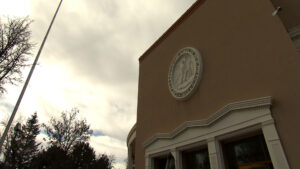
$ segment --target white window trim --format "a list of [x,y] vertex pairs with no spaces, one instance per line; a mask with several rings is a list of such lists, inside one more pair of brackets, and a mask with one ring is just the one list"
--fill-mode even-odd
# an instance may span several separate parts
[[220,141],[228,138],[232,138],[239,135],[248,133],[253,131],[262,130],[270,155],[274,168],[275,169],[290,169],[282,147],[279,136],[278,136],[270,110],[271,102],[271,96],[239,102],[231,103],[218,111],[210,117],[208,119],[196,121],[189,121],[184,123],[170,133],[161,133],[153,136],[144,143],[145,155],[146,169],[153,169],[153,158],[171,152],[175,159],[176,169],[181,169],[181,151],[192,146],[207,145],[209,154],[211,169],[225,169],[221,149]]
[[295,40],[296,37],[300,37],[300,26],[297,26],[292,28],[288,31],[290,36],[290,37],[293,41],[295,44],[296,48],[300,53],[300,46],[299,41],[297,44]]
[[300,26],[295,26],[297,27],[294,27],[290,29],[289,30],[289,34],[291,38],[293,38],[297,36],[300,36]]

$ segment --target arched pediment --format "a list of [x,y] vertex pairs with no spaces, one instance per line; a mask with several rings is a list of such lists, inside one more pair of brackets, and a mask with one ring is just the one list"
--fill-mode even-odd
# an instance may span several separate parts
[[207,119],[204,120],[190,121],[185,122],[170,133],[160,133],[156,134],[145,142],[144,143],[144,147],[147,147],[155,142],[159,140],[172,140],[185,132],[189,129],[202,127],[203,128],[207,128],[211,126],[223,117],[228,116],[231,112],[238,111],[243,112],[248,109],[253,109],[262,108],[264,107],[268,109],[270,107],[271,103],[271,97],[264,97],[262,98],[261,98],[249,100],[238,102],[231,103],[225,106],[219,110],[214,114]]
[[223,158],[220,149],[222,140],[234,139],[242,135],[248,135],[249,133],[258,132],[262,133],[266,142],[274,168],[279,169],[283,168],[290,169],[276,129],[270,108],[272,102],[271,96],[238,102],[230,103],[219,110],[207,119],[194,121],[187,121],[169,133],[159,133],[144,142],[146,166],[146,169],[153,169],[153,159],[167,153],[170,153],[174,156],[176,168],[181,169],[182,165],[182,161],[181,152],[197,146],[206,146],[208,150],[211,168],[218,169],[224,168]]

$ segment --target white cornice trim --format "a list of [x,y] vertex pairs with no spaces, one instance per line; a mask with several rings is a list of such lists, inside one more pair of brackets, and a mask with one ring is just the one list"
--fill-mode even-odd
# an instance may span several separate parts
[[291,38],[293,38],[300,35],[300,26],[295,26],[297,27],[294,27],[289,30],[289,34]]
[[127,138],[127,147],[130,143],[130,141],[132,141],[136,136],[136,125],[135,123],[129,132]]
[[145,148],[147,147],[154,142],[159,139],[172,139],[185,130],[189,128],[196,127],[204,127],[209,126],[225,115],[235,110],[247,109],[250,108],[263,107],[267,106],[270,107],[272,103],[271,100],[272,100],[270,96],[269,96],[267,97],[266,97],[254,99],[238,102],[231,103],[225,106],[207,119],[203,120],[193,121],[188,121],[184,123],[171,132],[169,133],[160,133],[156,134],[149,139],[145,141],[143,145]]

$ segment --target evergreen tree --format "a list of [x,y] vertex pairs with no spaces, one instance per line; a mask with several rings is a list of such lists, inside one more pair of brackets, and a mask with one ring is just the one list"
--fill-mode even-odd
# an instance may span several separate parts
[[97,156],[94,150],[88,142],[89,137],[92,132],[84,120],[80,121],[76,120],[77,108],[68,113],[62,113],[62,120],[52,120],[52,125],[47,127],[46,128],[50,138],[49,146],[47,149],[39,151],[39,145],[41,144],[36,142],[36,137],[40,132],[38,121],[36,113],[27,120],[25,124],[17,123],[10,132],[4,153],[4,161],[0,163],[0,169],[43,169],[41,168],[50,169],[113,169],[113,158],[104,154]]
[[113,156],[108,156],[105,154],[101,154],[96,160],[94,164],[93,169],[111,169],[113,168],[114,158]]
[[25,138],[24,153],[23,157],[24,161],[24,164],[23,164],[26,168],[30,168],[30,165],[32,161],[37,155],[39,151],[38,148],[40,144],[36,142],[36,138],[37,136],[40,132],[37,116],[37,115],[35,112],[29,120],[28,118],[26,125],[23,126],[23,130]]
[[90,147],[89,143],[80,142],[73,147],[73,151],[71,152],[70,156],[74,164],[75,168],[82,169],[87,169],[92,168],[93,164],[94,165],[96,158],[95,152],[93,148],[91,147]]
[[96,156],[94,149],[89,145],[91,144],[84,142],[80,142],[73,146],[73,150],[69,153],[61,147],[54,145],[50,146],[47,150],[42,151],[37,157],[34,163],[34,165],[32,165],[32,169],[38,169],[42,168],[49,169],[112,169],[113,159],[113,158],[108,156],[104,154],[100,155],[97,159]]
[[73,164],[70,158],[67,154],[67,151],[63,150],[62,148],[55,145],[51,146],[46,150],[42,150],[44,151],[40,152],[35,161],[33,162],[32,169],[76,169],[73,165]]
[[26,124],[22,125],[19,123],[16,124],[10,134],[8,143],[7,143],[4,154],[4,168],[11,169],[27,169],[31,168],[31,164],[38,152],[38,149],[39,143],[36,142],[36,137],[39,133],[40,132],[37,118],[37,114],[36,113],[30,117],[27,121]]
[[22,132],[20,123],[17,123],[14,127],[13,131],[12,129],[11,131],[9,141],[6,146],[6,149],[4,153],[4,168],[7,169],[14,169],[22,167],[23,161],[22,157],[24,150],[23,152],[24,138],[24,132]]

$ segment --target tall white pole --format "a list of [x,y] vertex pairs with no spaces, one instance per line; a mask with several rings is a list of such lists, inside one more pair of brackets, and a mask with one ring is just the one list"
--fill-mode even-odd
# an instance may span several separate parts
[[45,36],[40,47],[35,59],[33,63],[29,73],[23,87],[18,99],[12,113],[7,125],[3,134],[0,141],[0,154],[2,149],[2,148],[4,141],[7,136],[9,129],[12,123],[19,106],[22,100],[23,96],[25,92],[31,77],[33,73],[35,67],[37,63],[42,50],[47,38],[54,21],[61,5],[63,0],[61,0],[58,6],[50,24],[47,31]]

